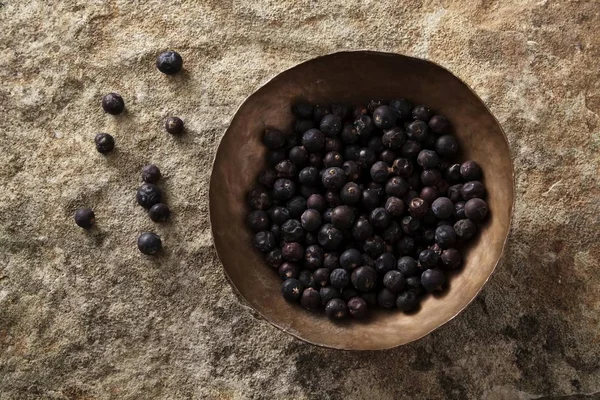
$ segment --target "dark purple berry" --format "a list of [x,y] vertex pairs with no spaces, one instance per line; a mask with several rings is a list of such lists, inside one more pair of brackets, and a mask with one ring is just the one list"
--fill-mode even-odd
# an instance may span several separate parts
[[392,253],[382,253],[377,259],[374,264],[374,268],[378,274],[382,276],[396,267],[396,259]]
[[269,208],[268,214],[272,221],[276,224],[281,225],[285,223],[286,221],[290,219],[290,211],[285,208],[280,206],[276,206],[270,209]]
[[404,196],[409,190],[409,185],[406,180],[398,176],[392,176],[386,183],[385,188],[385,192],[388,196],[392,196],[400,198]]
[[427,106],[423,105],[417,105],[412,111],[412,115],[415,120],[420,120],[426,122],[427,122],[433,117],[434,113]]
[[319,245],[313,244],[307,247],[305,251],[304,259],[304,266],[310,270],[314,270],[323,267],[324,254],[323,250]]
[[293,179],[296,177],[297,173],[297,169],[295,165],[289,160],[284,160],[280,162],[274,167],[277,172],[278,177],[281,178]]
[[375,258],[382,254],[386,249],[385,243],[381,237],[377,236],[373,236],[373,237],[365,240],[363,246],[364,251],[371,257]]
[[432,204],[439,196],[439,192],[438,192],[437,188],[430,186],[426,187],[424,187],[420,192],[419,197],[426,201],[428,204]]
[[443,135],[436,139],[435,144],[435,149],[438,154],[444,157],[451,157],[455,156],[458,152],[459,146],[457,140],[451,135]]
[[461,179],[460,168],[460,164],[452,164],[445,169],[444,176],[447,181],[453,184],[459,183]]
[[402,231],[399,224],[395,221],[393,221],[384,231],[382,234],[382,237],[386,243],[390,244],[394,244],[395,243],[402,238]]
[[367,109],[371,114],[379,107],[385,103],[384,100],[380,99],[372,99],[367,105]]
[[291,278],[293,279],[288,279],[283,282],[281,291],[283,296],[285,300],[292,302],[298,301],[301,297],[304,290],[303,284],[297,279]]
[[454,204],[449,198],[445,197],[440,197],[432,202],[431,207],[433,214],[439,219],[447,219],[451,217],[454,213]]
[[426,168],[434,168],[438,166],[440,161],[438,155],[434,150],[421,150],[417,158],[417,162],[421,167]]
[[406,278],[406,285],[409,290],[409,291],[413,292],[418,296],[419,296],[425,293],[425,289],[423,287],[421,283],[421,273],[420,271],[418,276],[413,276]]
[[296,263],[284,262],[278,269],[278,273],[281,279],[284,280],[292,278],[298,278],[299,273],[299,269]]
[[477,231],[477,227],[475,223],[469,219],[461,219],[455,223],[453,227],[458,238],[466,241],[474,237]]
[[483,200],[478,198],[474,198],[467,201],[464,209],[466,217],[471,220],[475,222],[479,222],[483,221],[486,217],[488,213],[488,207],[487,203]]
[[328,302],[333,299],[338,299],[342,296],[341,295],[339,290],[335,288],[330,286],[325,286],[327,287],[323,287],[319,288],[319,292],[321,299],[321,303],[324,307]]
[[[289,199],[293,197],[296,189],[295,184],[290,179],[278,179],[275,183],[273,187],[273,199],[280,201],[284,201]],[[259,209],[264,209],[263,207]]]
[[332,287],[339,289],[343,289],[347,287],[350,283],[350,274],[346,270],[341,268],[337,268],[331,272],[329,279]]
[[94,225],[95,221],[95,215],[92,209],[88,208],[81,208],[76,210],[74,217],[76,224],[80,227],[86,229],[90,229]]
[[355,240],[363,241],[367,239],[372,236],[374,231],[372,226],[366,217],[362,216],[357,219],[357,220],[352,229],[352,234]]
[[461,195],[464,200],[467,201],[474,198],[481,198],[485,196],[485,189],[482,183],[478,181],[470,181],[462,185],[461,191]]
[[289,211],[292,218],[300,218],[303,212],[307,210],[306,203],[306,199],[300,196],[296,196],[291,199],[286,203],[286,207]]
[[480,166],[474,161],[470,160],[463,163],[460,167],[460,175],[464,181],[474,181],[482,179],[482,171]]
[[278,178],[277,176],[277,172],[272,168],[267,168],[260,173],[258,180],[258,182],[266,187],[272,188],[275,182]]
[[428,125],[432,132],[438,135],[442,135],[448,133],[450,130],[450,124],[446,117],[439,115],[433,115],[429,121]]
[[439,260],[439,254],[435,251],[431,249],[425,249],[419,253],[419,263],[423,269],[430,268],[434,268],[438,266]]
[[342,188],[346,182],[346,176],[344,172],[341,168],[337,167],[332,167],[326,169],[323,174],[322,179],[323,186],[328,189],[336,189],[338,190]]
[[147,255],[153,255],[159,252],[162,248],[162,242],[159,236],[153,233],[149,232],[144,232],[137,238],[137,245],[140,252]]
[[275,248],[267,253],[265,257],[265,260],[268,266],[272,268],[277,269],[282,265],[283,261],[282,253],[281,249],[277,248]]
[[335,151],[334,151],[327,153],[323,159],[323,163],[325,168],[336,167],[342,167],[344,162],[342,157],[340,153]]
[[317,153],[323,150],[325,142],[325,138],[324,133],[317,129],[311,129],[307,131],[302,135],[302,144],[306,150],[312,153]]
[[381,105],[373,111],[373,124],[380,129],[384,130],[392,128],[396,123],[398,117],[398,113],[394,109],[390,107],[385,105]]
[[398,294],[396,301],[396,307],[401,311],[407,313],[413,311],[417,309],[419,304],[419,300],[417,294],[413,291],[409,290]]
[[435,241],[442,249],[446,249],[452,247],[456,242],[457,237],[455,231],[451,225],[441,225],[436,228],[435,233]]
[[344,238],[343,233],[330,224],[325,224],[320,228],[318,235],[318,240],[320,245],[326,250],[334,250],[338,248],[342,242]]
[[281,231],[284,241],[289,242],[297,242],[302,241],[305,236],[305,232],[302,226],[300,221],[296,219],[288,219],[281,227]]
[[324,148],[325,152],[341,152],[343,149],[343,145],[340,139],[336,137],[326,137],[325,140],[325,146]]
[[340,255],[339,262],[340,266],[346,270],[351,271],[363,264],[362,254],[356,249],[352,248],[345,251]]
[[440,171],[436,169],[426,169],[421,172],[421,182],[422,182],[424,186],[434,186],[438,184],[441,180],[442,178]]
[[387,288],[383,288],[378,292],[377,297],[377,301],[378,305],[384,308],[392,308],[395,306],[396,302],[396,293],[392,291]]
[[340,138],[343,143],[347,145],[352,144],[357,142],[360,138],[357,131],[356,131],[352,125],[345,125],[342,130],[340,134]]
[[389,270],[385,275],[383,279],[383,285],[388,289],[394,293],[398,293],[405,289],[405,279],[403,275],[399,271],[395,270]]
[[115,144],[115,140],[110,134],[104,133],[100,133],[96,135],[94,140],[97,151],[103,154],[110,152],[114,149]]
[[424,287],[426,291],[431,293],[437,291],[441,291],[446,282],[446,278],[443,272],[439,270],[435,269],[427,269],[422,273],[421,278],[421,283],[423,287]]
[[405,205],[403,201],[398,198],[392,196],[387,199],[385,205],[385,210],[393,217],[399,217],[404,213],[405,209]]
[[381,161],[378,161],[373,164],[370,169],[370,174],[373,181],[377,183],[383,183],[387,181],[389,174],[389,169],[387,164]]
[[341,267],[340,263],[339,262],[339,254],[336,252],[329,252],[324,254],[323,266],[328,269],[332,271],[333,270]]
[[415,276],[420,274],[421,270],[419,269],[417,261],[413,258],[409,256],[404,256],[399,259],[396,266],[399,271],[406,277]]
[[376,161],[377,158],[375,154],[371,149],[367,148],[362,148],[359,150],[357,162],[359,166],[360,167],[364,169],[370,168]]
[[443,265],[445,269],[449,269],[451,270],[460,268],[462,261],[462,257],[460,252],[456,249],[451,248],[443,251],[440,258]]
[[285,244],[282,248],[282,255],[285,261],[296,262],[301,261],[304,256],[304,249],[299,243],[295,242],[285,243]]
[[331,207],[336,207],[342,205],[342,201],[338,191],[334,190],[327,190],[325,194],[325,198],[327,202],[327,204]]
[[278,241],[279,240],[281,239],[281,228],[279,225],[275,224],[273,224],[272,226],[271,224],[270,230]]
[[389,165],[391,165],[397,157],[397,153],[393,150],[389,149],[384,149],[379,155],[379,160],[384,162]]
[[[169,218],[170,214],[170,209],[166,204],[162,203],[157,203],[150,208],[148,212],[149,218],[154,222],[165,222]],[[264,217],[267,217],[266,223],[260,227],[263,229],[252,229],[256,232],[262,230],[266,230],[268,227],[268,216],[264,211],[260,210],[254,210],[253,212],[259,212],[264,213]]]
[[322,221],[326,223],[331,223],[331,213],[333,209],[331,208],[327,208],[322,214]]
[[[162,191],[156,185],[148,183],[143,183],[140,187],[137,192],[136,197],[138,204],[147,209],[148,209],[154,205],[161,202],[162,198]],[[270,201],[268,201],[269,205],[265,204],[263,208],[257,207],[263,204],[256,197],[255,200],[257,201],[253,202],[251,197],[251,206],[256,209],[267,209],[270,205]],[[253,205],[257,205],[256,207]]]
[[161,177],[161,173],[159,169],[156,165],[152,164],[150,164],[143,167],[141,176],[143,181],[147,183],[151,183],[153,184],[157,183],[160,179]]
[[125,105],[122,96],[116,93],[109,93],[102,97],[102,106],[104,111],[112,115],[116,115],[121,114],[124,110]]
[[169,117],[165,122],[165,130],[170,134],[174,135],[178,135],[182,133],[184,129],[184,124],[183,120],[178,117]]
[[341,118],[333,114],[328,114],[321,119],[319,129],[327,136],[337,136],[341,131],[342,127],[342,123]]
[[301,170],[298,176],[298,181],[303,185],[311,187],[317,185],[320,179],[319,172],[316,168],[311,166],[312,167],[306,167]]
[[318,268],[318,269],[314,271],[313,276],[315,281],[320,287],[324,287],[328,285],[330,280],[330,272],[328,269],[324,268]]
[[161,72],[168,75],[172,75],[178,73],[182,68],[183,64],[183,60],[180,54],[174,51],[166,51],[159,55],[156,61],[156,68]]
[[354,130],[358,133],[359,137],[364,138],[364,139],[369,138],[371,134],[374,130],[375,126],[371,118],[367,115],[361,115],[355,120],[353,124]]
[[349,299],[347,304],[350,316],[357,319],[365,319],[368,314],[368,307],[367,302],[362,298],[357,296]]
[[348,315],[348,308],[346,304],[342,299],[335,298],[330,300],[325,307],[325,312],[328,317],[333,320],[340,320],[346,318]]
[[353,182],[349,182],[344,185],[340,192],[340,197],[343,203],[349,205],[353,205],[361,201],[362,195],[362,190],[357,184]]
[[401,157],[412,160],[415,160],[419,154],[422,149],[421,145],[417,141],[411,140],[407,140],[402,146],[400,152]]
[[417,197],[417,198],[412,199],[409,205],[409,211],[412,217],[417,218],[422,218],[426,216],[428,211],[428,204],[422,199]]
[[389,213],[382,207],[378,207],[371,211],[369,218],[370,223],[376,228],[383,229],[387,228],[391,222],[391,217]]
[[307,208],[312,209],[314,209],[320,212],[324,212],[326,210],[327,206],[326,200],[322,195],[318,194],[312,194],[307,200]]
[[271,251],[277,244],[277,240],[272,232],[267,231],[263,231],[257,233],[254,237],[254,247],[263,252],[264,253]]
[[322,220],[320,212],[314,209],[308,209],[303,212],[300,219],[302,227],[305,231],[312,232],[318,230],[322,224]]
[[353,210],[349,206],[343,205],[334,208],[331,214],[331,222],[335,228],[342,230],[349,229],[351,228],[354,222],[355,215]]
[[427,137],[429,133],[429,129],[426,123],[422,121],[418,120],[412,122],[408,124],[406,133],[408,137],[412,140],[423,143]]
[[351,281],[354,287],[361,292],[365,292],[373,290],[376,286],[377,282],[377,273],[373,268],[365,266],[354,269],[351,275]]
[[[289,160],[281,161],[283,162],[287,162],[293,165],[298,168],[302,168],[307,165],[309,157],[308,153],[304,147],[300,146],[293,146],[289,151],[288,156]],[[287,176],[281,176],[284,177],[289,177]]]
[[455,203],[460,201],[462,200],[462,196],[461,192],[463,184],[456,184],[451,186],[450,186],[447,191],[447,196],[451,201]]
[[304,289],[300,301],[302,307],[310,311],[317,310],[322,307],[321,302],[321,298],[318,291],[314,289],[309,287],[309,288]]

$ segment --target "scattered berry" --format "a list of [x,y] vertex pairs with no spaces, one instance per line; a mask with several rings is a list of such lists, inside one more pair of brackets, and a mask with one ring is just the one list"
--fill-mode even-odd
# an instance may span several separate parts
[[137,244],[138,248],[141,253],[148,255],[153,255],[157,253],[161,250],[162,246],[162,242],[159,236],[153,233],[149,232],[144,232],[138,237]]
[[157,69],[161,72],[168,75],[172,75],[177,73],[181,70],[183,65],[183,61],[181,55],[174,51],[167,51],[160,54],[157,59],[156,64]]
[[95,215],[92,209],[88,208],[81,208],[76,210],[74,217],[76,224],[80,227],[86,229],[90,229],[94,225],[95,221]]
[[173,135],[178,135],[182,133],[184,129],[184,124],[183,120],[178,117],[169,117],[165,122],[165,128],[167,132]]
[[97,151],[103,154],[110,152],[114,149],[115,143],[114,137],[107,133],[100,133],[95,136],[95,139],[94,139]]
[[103,110],[107,113],[114,115],[121,114],[124,110],[125,105],[123,98],[119,94],[115,93],[109,93],[102,97],[102,104]]

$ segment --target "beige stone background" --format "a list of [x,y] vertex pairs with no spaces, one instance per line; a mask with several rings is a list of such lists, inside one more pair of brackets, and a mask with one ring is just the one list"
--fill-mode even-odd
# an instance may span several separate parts
[[[600,398],[600,16],[599,1],[510,0],[405,1],[211,0],[198,1],[0,0],[0,399],[596,399]],[[425,57],[444,65],[473,87],[501,122],[508,135],[516,169],[517,198],[512,231],[502,262],[481,295],[458,317],[421,341],[389,351],[357,353],[326,350],[299,342],[262,321],[238,301],[226,281],[212,245],[208,216],[207,186],[216,146],[237,106],[267,79],[306,59],[344,49],[372,49]],[[165,174],[163,185],[174,213],[171,224],[154,225],[134,201],[141,165],[156,162]],[[134,245],[138,232],[152,229],[163,237],[167,254],[155,260],[142,257]],[[186,73],[169,79],[153,68],[156,55],[169,47],[183,54]],[[128,112],[116,118],[103,114],[98,101],[109,90],[122,93]],[[76,207],[93,206],[99,227],[89,234],[75,226],[72,215]],[[161,130],[162,119],[171,113],[184,117],[189,132],[178,141]],[[95,151],[92,137],[103,130],[116,137],[117,150],[105,158]]]

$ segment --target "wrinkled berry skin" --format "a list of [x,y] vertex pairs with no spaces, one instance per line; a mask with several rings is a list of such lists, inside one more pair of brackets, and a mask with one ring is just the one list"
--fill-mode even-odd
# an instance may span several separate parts
[[436,268],[439,262],[439,254],[433,250],[431,249],[424,249],[419,255],[419,264],[420,264],[422,268]]
[[283,296],[285,300],[292,302],[298,301],[301,297],[304,290],[303,284],[297,279],[291,278],[293,279],[288,279],[283,282],[281,290]]
[[428,122],[433,116],[434,115],[432,111],[427,106],[423,105],[418,105],[412,110],[412,115],[415,120],[420,120],[426,122]]
[[404,212],[406,208],[404,202],[400,199],[392,196],[387,199],[384,209],[393,217],[397,217],[401,216]]
[[161,240],[159,236],[153,233],[149,232],[144,232],[138,237],[137,244],[138,248],[141,253],[148,255],[154,255],[158,253],[162,248],[162,244]]
[[97,151],[103,154],[110,152],[114,149],[115,143],[114,137],[109,134],[105,133],[100,133],[96,135],[94,140]]
[[351,281],[354,287],[358,290],[362,292],[366,292],[372,290],[376,287],[377,281],[377,273],[373,268],[365,266],[354,269],[351,275]]
[[411,312],[417,309],[419,305],[419,300],[417,294],[413,291],[409,290],[399,294],[396,299],[396,307],[401,311],[407,313]]
[[441,291],[446,282],[446,278],[443,272],[439,270],[435,269],[427,269],[422,273],[421,278],[421,285],[424,287],[426,291],[431,293],[437,291]]
[[146,183],[139,187],[136,195],[136,199],[139,205],[147,209],[148,209],[154,205],[161,202],[162,198],[162,191],[155,184]]
[[461,219],[455,223],[453,227],[458,238],[466,241],[474,237],[477,232],[477,226],[472,220],[468,219]]
[[273,187],[273,198],[276,200],[283,201],[292,198],[295,192],[296,188],[294,182],[288,179],[282,179],[278,179],[275,183]]
[[282,235],[284,240],[287,242],[297,242],[302,240],[305,236],[305,232],[302,226],[300,221],[295,219],[288,219],[281,227]]
[[162,175],[159,169],[156,165],[152,164],[143,167],[141,176],[143,181],[147,183],[151,183],[153,184],[157,183],[160,179]]
[[464,200],[467,201],[474,198],[483,198],[485,195],[485,188],[481,182],[477,181],[469,181],[464,184],[461,188],[461,195]]
[[467,201],[465,205],[465,216],[469,219],[475,222],[479,222],[483,221],[486,217],[488,213],[488,207],[487,203],[483,200],[478,198],[474,198]]
[[102,106],[104,111],[112,115],[116,115],[121,114],[124,110],[125,105],[123,98],[119,94],[115,93],[109,93],[102,97]]
[[455,232],[452,226],[448,225],[441,225],[436,228],[435,235],[435,240],[438,245],[443,249],[447,249],[451,247],[456,243],[457,237]]
[[184,129],[184,124],[183,120],[178,117],[169,117],[165,122],[165,130],[170,134],[174,135],[178,135],[182,133]]
[[318,291],[314,289],[309,287],[304,290],[300,299],[301,305],[304,308],[310,311],[315,311],[322,307],[321,298]]
[[92,209],[88,208],[81,208],[76,210],[74,217],[76,224],[80,227],[86,229],[90,229],[94,225],[95,221],[95,215]]
[[165,74],[169,75],[173,75],[181,71],[183,64],[183,60],[180,54],[174,51],[166,51],[159,55],[156,61],[156,66],[159,71]]
[[345,269],[341,268],[337,268],[332,271],[329,278],[331,285],[335,288],[340,289],[344,289],[350,285],[350,275]]
[[409,256],[404,256],[399,259],[397,263],[397,268],[403,275],[405,277],[415,276],[420,274],[421,270],[419,269],[417,261],[413,258]]
[[270,251],[276,247],[277,241],[275,236],[272,232],[268,231],[262,231],[257,233],[254,237],[254,247],[261,251],[265,253]]
[[362,298],[357,296],[349,299],[348,302],[348,307],[350,316],[357,319],[363,319],[367,317],[368,313],[368,307],[367,302]]
[[[162,203],[157,203],[150,208],[148,212],[150,219],[154,222],[163,222],[167,221],[171,213],[169,208],[166,204]],[[268,227],[264,227],[265,228],[260,230],[266,230]]]

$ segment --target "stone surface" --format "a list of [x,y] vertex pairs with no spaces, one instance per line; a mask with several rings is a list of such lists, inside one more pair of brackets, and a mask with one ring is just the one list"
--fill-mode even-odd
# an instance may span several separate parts
[[[2,0],[0,7],[0,337],[0,399],[206,399],[316,398],[321,399],[525,399],[546,398],[591,399],[600,397],[600,245],[600,68],[600,4],[596,1],[406,1],[402,2],[314,1],[87,1]],[[259,319],[233,295],[212,247],[207,206],[208,181],[215,148],[238,104],[269,77],[304,60],[343,49],[375,49],[425,57],[443,64],[472,86],[499,119],[508,134],[516,168],[517,199],[512,231],[503,261],[477,300],[457,318],[424,339],[391,351],[356,353],[325,350],[297,341]],[[154,225],[134,201],[141,166],[152,161],[165,173],[162,184],[174,213],[170,224]],[[157,54],[168,47],[182,52],[186,73],[169,78],[157,72],[153,64]],[[146,229],[161,234],[167,252],[156,260],[141,256],[135,246],[137,234]],[[111,90],[124,96],[128,113],[115,117],[101,113],[100,97]],[[95,208],[98,227],[89,234],[75,226],[71,215],[81,205]],[[94,151],[93,136],[103,130],[116,137],[117,151],[105,157]],[[189,131],[179,139],[169,136],[160,126],[165,117],[175,114],[184,118]]]

